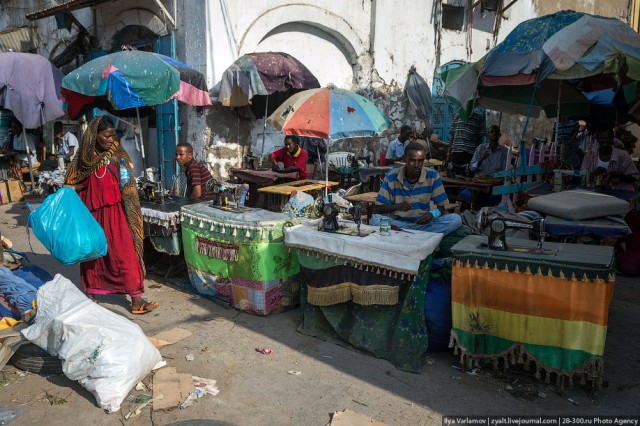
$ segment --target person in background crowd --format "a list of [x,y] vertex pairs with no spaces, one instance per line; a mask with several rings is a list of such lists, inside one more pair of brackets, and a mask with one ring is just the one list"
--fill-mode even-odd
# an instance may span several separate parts
[[62,122],[58,121],[54,123],[54,136],[57,142],[58,151],[58,155],[62,155],[66,163],[72,161],[78,148],[78,141],[75,135],[70,132],[65,130]]
[[73,161],[67,170],[66,184],[76,191],[96,220],[104,230],[109,250],[105,256],[80,264],[81,281],[85,294],[96,303],[96,295],[119,293],[129,294],[131,298],[131,311],[134,315],[147,313],[158,307],[158,303],[143,300],[145,268],[143,258],[143,221],[135,178],[121,186],[119,174],[120,161],[122,157],[132,176],[132,164],[128,154],[121,146],[115,135],[114,125],[107,116],[99,116],[91,121],[83,137],[83,141]]
[[467,165],[471,160],[477,147],[482,143],[486,130],[486,122],[485,115],[475,110],[466,121],[461,118],[459,114],[455,115],[450,128],[449,145],[449,149],[446,162],[458,165]]
[[399,136],[390,143],[387,150],[385,159],[386,163],[390,165],[396,162],[403,160],[405,148],[408,145],[413,134],[413,129],[408,125],[403,125],[400,130]]
[[36,146],[34,135],[28,133],[24,130],[21,122],[14,118],[11,124],[11,128],[13,135],[13,142],[12,140],[13,149],[18,152],[18,160],[27,165],[29,158],[31,161],[31,166],[35,167],[37,163]]
[[608,128],[601,128],[596,130],[595,134],[598,144],[598,148],[587,152],[583,160],[581,167],[582,170],[588,170],[590,174],[590,180],[597,186],[610,187],[621,190],[635,190],[634,185],[640,177],[640,173],[631,158],[628,152],[613,146],[614,140],[613,130]]
[[491,125],[487,134],[488,138],[488,144],[479,144],[469,164],[469,168],[477,177],[490,176],[498,172],[505,170],[507,166],[508,149],[498,143],[501,135],[500,128],[496,125]]
[[[308,155],[307,151],[301,148],[298,136],[292,135],[287,135],[284,139],[285,147],[275,151],[270,154],[270,158],[274,165],[273,170],[285,173],[298,172],[298,176],[297,180],[304,180],[308,178],[307,167],[307,163]],[[284,169],[279,169],[277,163],[281,162],[284,166]]]
[[[391,220],[391,225],[400,228],[412,229],[440,233],[447,235],[460,227],[462,223],[461,217],[454,213],[447,214],[444,209],[448,199],[438,172],[434,169],[427,167],[423,167],[426,158],[424,150],[419,144],[411,143],[405,147],[405,166],[392,168],[386,175],[382,183],[376,199],[376,205],[370,223],[375,226],[380,224],[381,215],[390,216]],[[430,211],[431,201],[438,207]]]
[[213,189],[207,184],[213,179],[207,167],[193,159],[193,148],[190,143],[182,142],[176,146],[176,160],[180,166],[185,168],[185,175],[187,179],[187,185],[186,196],[192,201],[199,201],[213,198],[214,194]]

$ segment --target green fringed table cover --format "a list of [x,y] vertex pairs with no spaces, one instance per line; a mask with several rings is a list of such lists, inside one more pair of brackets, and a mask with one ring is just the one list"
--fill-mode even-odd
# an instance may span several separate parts
[[297,305],[299,301],[299,283],[294,277],[300,272],[296,253],[286,248],[284,242],[284,228],[297,224],[297,220],[286,215],[258,209],[240,213],[226,211],[209,206],[209,201],[183,207],[181,211],[181,220],[183,247],[191,283],[201,294],[226,298],[238,309],[265,315],[279,308]]

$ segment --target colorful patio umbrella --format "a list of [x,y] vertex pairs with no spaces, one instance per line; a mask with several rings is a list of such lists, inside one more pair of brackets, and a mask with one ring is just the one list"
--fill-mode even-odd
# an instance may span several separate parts
[[11,110],[16,118],[21,122],[26,129],[35,129],[48,122],[63,116],[64,112],[60,95],[60,86],[64,75],[44,57],[36,54],[17,52],[1,52],[0,57],[0,107]]
[[62,94],[68,114],[71,118],[77,118],[96,106],[115,115],[123,115],[124,111],[144,107],[159,105],[171,100],[176,99],[190,105],[199,106],[211,105],[204,75],[185,64],[158,53],[134,50],[123,50],[91,60],[67,75],[62,81]]
[[[311,89],[295,94],[284,102],[267,120],[274,127],[288,134],[326,138],[333,140],[355,137],[369,137],[378,134],[391,126],[391,122],[377,107],[372,101],[356,93],[347,90],[330,87],[317,89]],[[328,161],[326,161],[326,181],[328,186]]]
[[303,64],[291,55],[281,52],[260,52],[246,54],[236,60],[223,74],[220,84],[218,99],[224,106],[235,107],[245,106],[253,103],[252,99],[256,96],[268,96],[277,93],[288,93],[289,97],[293,93],[303,90],[320,87],[318,80]]
[[[524,112],[525,108],[527,115],[544,109],[548,116],[558,115],[549,96],[555,92],[555,104],[561,104],[561,115],[585,115],[591,103],[589,92],[605,89],[619,90],[633,81],[640,81],[640,36],[621,20],[570,11],[561,11],[557,13],[529,20],[520,24],[497,46],[478,62],[457,70],[447,76],[446,95],[456,100],[463,106],[468,107],[467,102],[477,103],[488,108],[510,112]],[[638,93],[626,87],[623,91],[627,102],[631,103],[638,99]],[[552,80],[563,80],[566,84],[559,84]],[[547,95],[539,95],[537,91],[544,91]]]
[[376,106],[372,101],[356,93],[339,88],[327,87],[328,88],[312,89],[295,94],[283,103],[267,120],[272,125],[288,134],[328,138],[334,140],[353,137],[366,137],[373,136],[390,127],[391,122]]

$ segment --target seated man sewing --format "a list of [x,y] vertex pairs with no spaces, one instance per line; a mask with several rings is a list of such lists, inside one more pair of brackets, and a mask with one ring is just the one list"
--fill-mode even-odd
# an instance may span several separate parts
[[612,129],[604,128],[600,128],[595,133],[596,139],[598,143],[598,147],[587,152],[582,163],[581,170],[588,170],[590,174],[590,181],[597,186],[607,187],[619,190],[626,190],[635,191],[634,185],[640,177],[640,173],[627,151],[614,147],[614,134]]
[[[308,155],[307,151],[301,148],[298,136],[292,135],[287,135],[284,140],[285,147],[271,153],[270,157],[274,165],[273,170],[284,173],[298,172],[298,176],[297,180],[304,180],[308,178],[307,167],[307,163]],[[284,169],[279,169],[277,164],[279,162],[284,164]]]
[[[448,200],[443,184],[437,171],[428,167],[423,167],[426,156],[424,149],[421,145],[411,142],[405,148],[405,166],[392,169],[387,173],[376,198],[375,214],[371,217],[370,224],[378,225],[382,214],[391,217],[391,225],[403,228],[439,233],[447,235],[460,227],[462,223],[461,217],[454,213],[446,214],[444,207]],[[430,211],[430,204],[431,200],[438,207]]]
[[176,147],[176,160],[181,167],[185,167],[185,175],[187,179],[187,185],[186,196],[193,201],[199,201],[213,198],[214,194],[212,190],[207,184],[213,179],[207,167],[193,159],[193,146],[189,143],[181,142]]
[[488,144],[481,144],[477,147],[473,156],[469,164],[469,169],[473,172],[476,177],[491,176],[495,173],[505,170],[507,165],[508,152],[507,148],[499,144],[501,133],[500,128],[496,125],[491,125],[487,134],[488,138]]

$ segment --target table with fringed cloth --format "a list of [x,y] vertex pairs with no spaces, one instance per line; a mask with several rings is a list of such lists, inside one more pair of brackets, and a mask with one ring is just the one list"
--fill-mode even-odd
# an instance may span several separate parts
[[144,236],[148,237],[155,250],[172,255],[181,255],[180,227],[180,208],[190,203],[187,197],[173,196],[166,196],[164,200],[157,198],[152,201],[141,199],[141,209],[143,221],[143,228]]
[[181,220],[183,247],[191,283],[200,294],[228,299],[236,308],[262,315],[266,315],[287,306],[296,306],[299,302],[299,284],[295,277],[299,272],[299,266],[295,252],[286,248],[284,244],[284,228],[299,223],[287,215],[256,209],[240,213],[225,211],[209,206],[209,201],[182,207],[181,212]]
[[407,371],[418,372],[426,362],[428,343],[424,309],[425,293],[431,262],[431,255],[442,239],[442,234],[414,231],[408,232],[392,231],[390,236],[381,236],[375,227],[361,225],[364,230],[376,229],[374,233],[363,237],[318,231],[316,222],[309,222],[285,229],[285,243],[297,251],[300,264],[302,322],[298,328],[301,333],[329,341],[346,342],[353,346],[388,360],[397,368]]
[[513,239],[507,241],[516,251],[496,251],[486,248],[487,237],[474,235],[465,238],[453,247],[452,292],[452,330],[451,343],[463,364],[469,367],[475,360],[491,360],[495,367],[522,364],[528,369],[533,367],[536,378],[544,378],[548,383],[552,378],[563,387],[577,379],[582,383],[590,382],[594,388],[599,388],[603,379],[603,359],[608,321],[608,315],[615,279],[613,247],[551,243],[544,243],[543,249],[558,250],[556,255],[528,253],[516,246],[532,249],[537,247],[537,241]]

